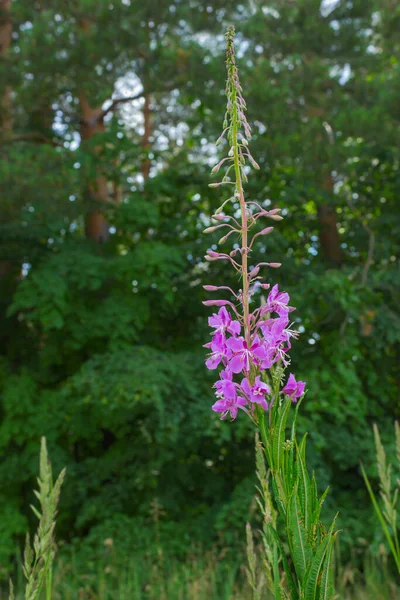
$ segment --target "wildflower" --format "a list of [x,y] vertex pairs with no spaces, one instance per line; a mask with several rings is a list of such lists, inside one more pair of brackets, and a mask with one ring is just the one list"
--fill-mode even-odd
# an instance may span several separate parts
[[229,368],[226,368],[220,372],[220,380],[216,382],[214,386],[217,390],[217,397],[224,397],[228,399],[232,399],[236,398],[236,387],[232,380],[232,373]]
[[[234,300],[213,299],[204,301],[203,305],[218,307],[207,321],[212,329],[212,341],[204,345],[211,350],[205,364],[209,370],[221,369],[220,376],[214,385],[217,400],[213,406],[213,411],[222,413],[223,420],[229,414],[235,419],[240,407],[260,405],[265,411],[273,403],[271,390],[265,382],[264,372],[271,369],[272,378],[277,374],[282,380],[284,369],[291,363],[288,356],[292,338],[296,338],[298,334],[289,323],[289,313],[295,309],[289,305],[289,294],[280,290],[277,284],[270,289],[270,284],[261,282],[260,267],[280,268],[280,263],[261,262],[251,267],[249,261],[254,241],[258,238],[272,233],[274,227],[262,226],[257,232],[250,234],[263,217],[278,221],[282,219],[279,208],[267,210],[255,200],[245,200],[243,184],[247,179],[247,166],[259,168],[251,154],[248,142],[251,130],[246,118],[246,104],[243,98],[234,53],[234,29],[229,27],[227,34],[227,106],[222,133],[218,143],[226,136],[229,146],[228,154],[213,168],[212,173],[223,171],[222,182],[210,185],[215,186],[227,183],[235,187],[230,195],[214,213],[213,219],[221,223],[207,228],[205,232],[213,232],[222,227],[232,228],[230,233],[221,240],[225,242],[229,234],[236,231],[240,237],[240,243],[227,254],[208,249],[205,257],[206,261],[228,260],[241,278],[241,288],[237,292],[224,285],[205,285],[204,290],[211,292],[227,291]],[[305,382],[297,382],[291,373],[283,392],[295,401],[304,393]],[[266,302],[251,313],[249,309],[251,299],[258,287],[268,292]],[[231,215],[224,208],[229,202],[238,203],[241,217]],[[244,377],[241,382],[235,380],[240,374]]]
[[241,383],[241,387],[249,401],[260,405],[266,410],[268,410],[268,405],[264,397],[271,394],[271,391],[268,385],[262,381],[261,382],[260,376],[257,376],[253,385],[250,385],[248,379],[244,378]]
[[233,356],[229,362],[229,366],[233,373],[239,373],[241,372],[248,373],[252,364],[259,365],[267,356],[267,349],[257,334],[253,339],[250,347],[242,336],[237,338],[233,337],[229,338],[226,342],[227,348],[233,352]]
[[281,317],[296,309],[287,305],[290,299],[289,293],[284,292],[280,292],[277,284],[273,286],[273,287],[268,296],[267,302],[263,312],[277,312]]
[[296,382],[295,376],[291,373],[285,386],[282,390],[282,392],[291,398],[293,402],[296,402],[298,398],[303,396],[306,383],[301,381]]
[[231,316],[225,307],[221,307],[218,313],[214,313],[208,320],[209,326],[215,329],[215,333],[219,332],[222,333],[228,332],[234,335],[239,335],[241,327],[239,321],[232,320]]
[[211,348],[211,353],[209,357],[206,362],[207,369],[213,370],[217,368],[221,362],[226,363],[232,355],[231,350],[227,347],[226,342],[224,335],[219,332],[214,335],[214,336],[212,341],[204,345],[206,347]]
[[217,400],[212,407],[212,411],[222,413],[221,420],[225,419],[229,412],[233,421],[235,419],[238,413],[238,409],[241,408],[243,409],[247,404],[246,399],[242,397],[230,398],[223,398]]

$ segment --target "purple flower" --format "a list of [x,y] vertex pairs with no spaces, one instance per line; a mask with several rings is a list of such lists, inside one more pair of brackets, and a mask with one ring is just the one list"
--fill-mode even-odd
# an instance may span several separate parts
[[209,327],[215,328],[215,333],[219,332],[222,333],[228,332],[234,335],[240,335],[240,325],[239,321],[232,320],[231,316],[225,307],[221,307],[218,313],[214,313],[208,320]]
[[289,337],[286,331],[286,326],[288,325],[288,321],[287,316],[283,317],[261,321],[259,326],[263,333],[264,338],[267,342],[268,346],[274,347],[283,342],[288,341]]
[[265,395],[270,395],[271,391],[268,385],[260,380],[260,376],[256,376],[255,382],[252,387],[249,382],[246,378],[241,381],[241,387],[243,391],[249,400],[249,401],[260,405],[266,410],[268,410],[268,405],[265,399]]
[[211,342],[208,343],[203,346],[211,349],[211,353],[205,364],[208,369],[213,370],[217,368],[221,361],[225,363],[228,361],[232,354],[231,350],[227,347],[225,338],[222,333],[217,332],[214,336]]
[[290,338],[295,338],[298,336],[298,332],[287,327],[289,322],[287,316],[286,316],[275,319],[269,319],[265,321],[261,321],[259,325],[263,333],[264,339],[266,340],[268,349],[268,358],[262,363],[262,368],[267,369],[271,367],[277,360],[281,360],[286,367],[290,362],[285,353],[291,348]]
[[281,317],[286,315],[290,312],[295,308],[287,306],[290,299],[289,293],[283,292],[279,292],[278,284],[273,286],[273,287],[268,296],[267,302],[263,312],[277,312]]
[[230,400],[236,398],[236,386],[232,379],[232,373],[228,367],[220,372],[220,380],[216,382],[214,386],[217,390],[216,396],[220,398],[223,397]]
[[233,356],[230,361],[229,366],[233,373],[238,373],[242,371],[246,373],[249,372],[251,364],[258,365],[267,357],[267,350],[259,337],[255,336],[249,348],[243,337],[234,338],[234,337],[229,338],[226,342],[227,347],[233,352]]
[[295,403],[297,399],[303,395],[306,383],[301,381],[296,382],[296,380],[293,374],[290,374],[286,385],[282,390],[283,393],[292,398]]
[[226,398],[222,398],[216,401],[212,407],[212,411],[222,413],[221,420],[225,419],[229,411],[232,420],[236,418],[239,408],[245,407],[247,403],[243,397],[239,397],[230,399]]

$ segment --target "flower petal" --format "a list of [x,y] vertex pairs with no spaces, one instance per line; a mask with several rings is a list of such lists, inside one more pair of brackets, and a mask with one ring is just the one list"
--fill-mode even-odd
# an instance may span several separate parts
[[225,341],[228,348],[229,348],[234,352],[239,352],[243,350],[244,344],[244,338],[242,337],[234,338],[236,337],[232,337]]

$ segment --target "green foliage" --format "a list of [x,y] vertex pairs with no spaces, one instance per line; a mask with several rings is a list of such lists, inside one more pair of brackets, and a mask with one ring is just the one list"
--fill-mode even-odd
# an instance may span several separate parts
[[[286,439],[287,423],[292,400],[288,398],[280,404],[275,400],[269,414],[269,424],[266,423],[265,413],[259,410],[260,431],[268,466],[270,470],[274,502],[286,535],[283,539],[278,530],[279,522],[276,517],[269,519],[265,518],[266,514],[274,515],[274,509],[270,497],[266,492],[268,485],[265,469],[260,463],[259,449],[257,452],[257,473],[263,490],[261,508],[264,516],[264,543],[268,565],[267,571],[270,575],[274,597],[279,600],[289,597],[293,600],[331,600],[334,596],[332,561],[333,549],[337,532],[335,528],[336,517],[327,531],[319,518],[327,492],[319,496],[314,475],[310,478],[306,465],[306,435],[297,444],[296,433],[296,422],[299,404],[295,407],[290,439]],[[287,541],[292,568],[287,562],[283,541]],[[281,582],[283,573],[287,581],[286,586]],[[281,575],[279,563],[283,564],[283,571]]]
[[[366,537],[376,551],[383,538],[371,508],[359,468],[360,457],[369,473],[375,459],[371,423],[377,422],[384,444],[391,434],[393,420],[399,417],[398,392],[400,340],[399,213],[398,85],[399,55],[397,16],[389,2],[340,2],[324,14],[319,2],[246,2],[176,0],[141,3],[95,0],[76,3],[55,0],[41,3],[12,2],[13,39],[7,57],[0,57],[0,96],[6,83],[12,88],[13,137],[0,145],[0,422],[0,577],[8,579],[11,559],[27,528],[36,527],[27,510],[36,470],[36,448],[42,434],[46,436],[56,470],[67,464],[69,484],[61,499],[58,536],[82,549],[82,562],[89,562],[112,528],[114,538],[132,557],[136,532],[144,548],[154,498],[163,506],[159,524],[161,542],[181,558],[192,542],[228,544],[234,554],[252,509],[253,465],[251,429],[243,419],[233,428],[217,420],[210,410],[212,399],[202,364],[201,345],[207,341],[202,285],[210,282],[233,283],[217,264],[205,265],[202,259],[208,244],[201,234],[212,208],[218,207],[218,190],[208,189],[211,145],[219,135],[221,96],[223,32],[226,20],[236,25],[243,41],[242,82],[246,90],[255,142],[253,153],[261,167],[248,186],[253,199],[288,211],[271,242],[255,244],[254,258],[280,261],[284,267],[272,275],[293,296],[295,326],[303,332],[292,354],[298,375],[309,387],[298,424],[299,435],[309,430],[308,456],[322,490],[332,484],[325,508],[339,507],[342,544]],[[94,109],[140,92],[141,84],[149,91],[151,103],[151,139],[144,149],[142,100],[117,104],[105,117],[105,130],[82,143],[81,91]],[[111,231],[100,245],[87,236],[85,223],[94,209],[103,214]],[[102,205],[87,192],[97,174],[106,174],[108,196]],[[337,238],[322,236],[321,208],[325,203],[332,207]],[[145,155],[151,158],[150,177],[144,182],[140,174]],[[88,36],[81,29],[85,19],[90,24]],[[340,246],[339,262],[332,254]]]

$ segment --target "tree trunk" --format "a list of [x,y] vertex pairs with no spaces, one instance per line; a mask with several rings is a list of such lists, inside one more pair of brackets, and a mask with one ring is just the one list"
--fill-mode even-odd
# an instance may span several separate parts
[[[81,138],[83,143],[93,138],[96,134],[103,133],[105,129],[104,121],[101,108],[93,109],[90,105],[85,95],[80,94],[79,98],[81,107],[82,120],[81,131]],[[97,243],[101,243],[107,240],[109,233],[108,224],[101,211],[101,205],[99,208],[91,211],[87,214],[85,226],[86,236]],[[108,200],[108,195],[107,180],[103,175],[99,174],[93,182],[89,184],[88,191],[89,199],[99,204],[106,204]]]
[[[13,125],[12,112],[12,107],[11,88],[6,81],[4,89],[0,89],[0,140],[6,140],[11,137]],[[11,43],[12,35],[12,25],[10,12],[11,0],[0,0],[0,58],[5,56]],[[0,261],[0,280],[12,272],[12,263],[8,260],[4,259]]]
[[[89,183],[87,192],[89,200],[91,204],[97,204],[98,208],[92,210],[86,215],[85,224],[85,232],[87,237],[99,244],[106,241],[109,235],[109,229],[108,224],[101,210],[101,204],[105,205],[108,201],[108,194],[107,181],[105,177],[99,173],[93,182]],[[79,96],[81,111],[81,140],[84,143],[93,138],[97,134],[101,134],[105,132],[104,117],[101,108],[92,108],[83,91]],[[88,32],[90,28],[90,23],[85,19],[81,19],[80,26],[83,31]]]
[[145,157],[142,163],[141,168],[141,172],[145,181],[148,179],[150,171],[151,166],[151,162],[147,155],[151,145],[150,142],[150,137],[152,132],[151,127],[151,117],[150,98],[149,94],[145,94],[144,99],[143,113],[144,123],[144,132],[141,144],[143,149],[145,153]]
[[[1,90],[0,105],[0,135],[3,139],[11,136],[13,123],[12,116],[12,110],[11,87],[6,83],[4,88]],[[12,25],[10,12],[11,0],[0,0],[0,56],[4,58],[11,43],[12,35]]]
[[[317,212],[319,223],[319,238],[321,251],[323,259],[332,266],[339,266],[342,261],[342,250],[340,244],[340,239],[337,226],[337,216],[335,208],[332,203],[324,202],[317,207]],[[334,191],[333,186],[333,179],[330,173],[323,182],[323,186],[327,193],[333,198]]]

